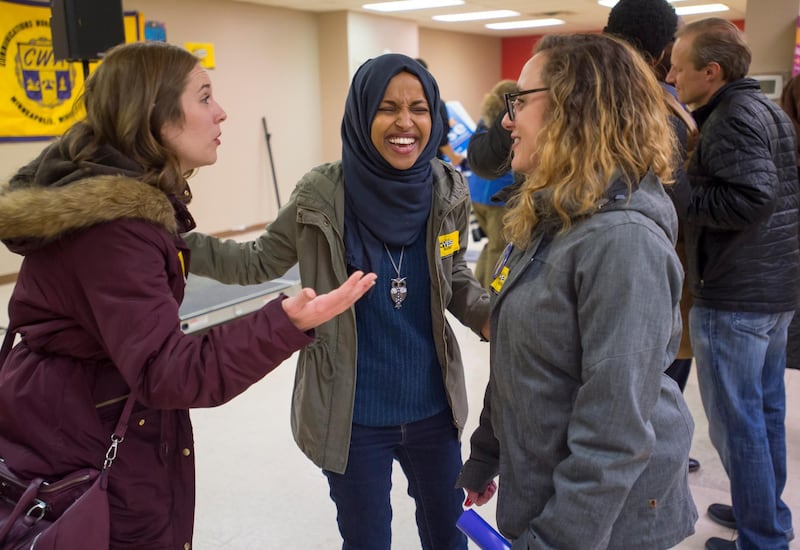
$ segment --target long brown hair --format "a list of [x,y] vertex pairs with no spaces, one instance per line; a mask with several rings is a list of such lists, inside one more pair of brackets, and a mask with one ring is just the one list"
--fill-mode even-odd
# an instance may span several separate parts
[[141,165],[144,173],[143,180],[169,194],[178,194],[183,186],[185,174],[181,173],[177,157],[164,146],[159,132],[166,121],[182,125],[184,118],[180,101],[190,73],[198,63],[197,58],[182,48],[162,42],[151,41],[120,45],[109,50],[102,62],[86,81],[84,92],[79,99],[86,111],[86,117],[68,130],[61,141],[62,152],[78,164],[91,159],[102,146],[109,145]]
[[546,56],[541,76],[549,102],[543,128],[538,136],[537,164],[512,202],[504,221],[507,236],[518,246],[527,246],[533,229],[545,217],[559,221],[562,231],[568,230],[576,219],[594,213],[613,175],[617,173],[627,176],[629,183],[637,181],[650,169],[666,183],[672,175],[673,136],[661,90],[652,70],[633,48],[617,38],[598,34],[573,35],[548,35],[537,44],[537,54]]

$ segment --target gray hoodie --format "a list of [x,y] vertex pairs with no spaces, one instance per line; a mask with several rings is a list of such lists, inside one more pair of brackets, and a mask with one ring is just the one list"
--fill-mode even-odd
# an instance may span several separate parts
[[656,176],[648,172],[629,197],[627,187],[618,179],[596,213],[577,222],[564,235],[536,230],[528,248],[510,253],[508,276],[493,305],[490,386],[480,424],[472,438],[472,452],[458,483],[477,491],[499,472],[497,519],[501,532],[514,541],[513,549],[670,548],[692,533],[697,514],[688,486],[687,461],[694,427],[691,415],[675,382],[663,373],[675,357],[681,333],[679,306],[683,271],[674,249],[678,221],[672,204]]

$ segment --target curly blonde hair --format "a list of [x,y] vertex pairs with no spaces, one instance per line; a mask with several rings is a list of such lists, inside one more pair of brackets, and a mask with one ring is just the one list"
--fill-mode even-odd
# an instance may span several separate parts
[[637,51],[617,38],[598,34],[546,35],[537,46],[536,54],[546,56],[541,76],[549,102],[543,126],[538,137],[537,164],[513,199],[504,220],[505,234],[515,245],[525,247],[530,240],[533,229],[545,218],[559,223],[562,232],[567,231],[577,219],[595,213],[598,201],[605,196],[610,179],[616,172],[625,176],[630,187],[650,169],[665,182],[671,180],[674,139],[662,90],[652,71]]

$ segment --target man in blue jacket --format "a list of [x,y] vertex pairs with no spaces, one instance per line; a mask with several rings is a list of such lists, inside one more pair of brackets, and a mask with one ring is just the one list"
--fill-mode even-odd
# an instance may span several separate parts
[[690,330],[702,400],[709,423],[710,436],[730,479],[732,506],[712,504],[707,512],[713,521],[739,530],[737,542],[711,537],[704,546],[710,550],[786,549],[794,536],[790,511],[781,498],[786,479],[785,399],[784,376],[787,329],[797,305],[800,256],[798,249],[798,200],[800,189],[795,161],[796,139],[792,123],[779,106],[763,96],[757,82],[746,77],[752,55],[740,30],[726,20],[714,18],[692,22],[679,31],[672,52],[672,67],[666,80],[676,86],[679,101],[691,107],[701,134],[688,167],[689,182],[676,185],[678,215],[685,221],[689,284],[695,302],[690,313]]

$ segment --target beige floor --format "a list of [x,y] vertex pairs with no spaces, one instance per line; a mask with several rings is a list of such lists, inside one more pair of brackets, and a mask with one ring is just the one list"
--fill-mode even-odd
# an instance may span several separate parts
[[[335,520],[335,509],[329,498],[325,478],[297,449],[292,439],[289,426],[289,409],[295,361],[293,357],[234,401],[218,408],[192,411],[195,430],[197,470],[197,504],[194,548],[199,550],[290,549],[333,549],[341,547]],[[734,538],[735,532],[711,523],[704,511],[711,502],[730,502],[726,477],[707,436],[707,428],[693,372],[686,390],[686,398],[695,417],[696,429],[692,453],[702,464],[700,471],[690,475],[692,491],[700,515],[695,534],[675,548],[700,550],[709,536]],[[800,515],[800,371],[787,371],[787,434],[790,478],[784,496],[796,517]],[[454,322],[464,358],[471,409],[467,435],[474,429],[488,373],[488,345]],[[410,550],[419,548],[412,500],[407,496],[405,479],[396,467],[392,499],[394,510],[393,549]],[[494,525],[494,501],[476,510]],[[12,286],[0,286],[0,303],[6,304]],[[0,311],[0,327],[7,324],[6,310]],[[795,540],[790,548],[800,550],[800,540]],[[465,457],[469,447],[464,443]]]
[[[197,525],[195,547],[199,549],[291,548],[330,549],[340,547],[335,521],[335,509],[327,495],[327,485],[322,475],[296,448],[290,435],[288,415],[294,364],[291,360],[232,402],[216,410],[193,411],[197,449],[198,477]],[[726,476],[709,441],[695,378],[691,376],[685,395],[695,416],[696,428],[692,456],[701,461],[701,469],[690,477],[693,496],[701,517],[696,525],[696,533],[675,548],[689,550],[703,549],[706,538],[713,536],[734,538],[735,532],[712,523],[705,515],[705,509],[713,502],[730,502]],[[487,375],[488,347],[466,330],[459,330],[458,335],[466,362],[468,392],[472,406],[467,434],[474,428]],[[394,548],[404,550],[419,549],[413,516],[413,503],[406,493],[405,479],[396,467],[392,499],[395,516],[393,524]],[[797,516],[800,510],[800,403],[790,398],[787,425],[789,448],[789,481],[784,497]],[[787,396],[800,396],[800,371],[787,371]],[[487,520],[495,524],[493,502],[476,510]],[[790,548],[800,549],[796,540]]]

